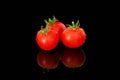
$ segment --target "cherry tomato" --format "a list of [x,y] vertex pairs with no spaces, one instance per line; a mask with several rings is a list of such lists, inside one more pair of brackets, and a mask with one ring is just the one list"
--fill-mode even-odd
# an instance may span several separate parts
[[46,28],[39,30],[36,35],[36,41],[39,47],[44,50],[50,50],[54,49],[57,45],[59,41],[60,38],[59,37],[58,33],[55,31],[48,29],[48,25],[46,25]]
[[80,67],[84,64],[86,57],[84,51],[80,48],[73,49],[67,48],[66,48],[62,54],[61,57],[62,62],[66,67],[71,68],[76,68]]
[[58,20],[53,16],[53,17],[52,21],[49,17],[48,21],[46,20],[45,19],[45,23],[48,24],[48,28],[50,29],[58,32],[60,36],[60,38],[63,31],[64,31],[66,27],[65,26],[62,22]]
[[80,25],[78,20],[76,24],[72,21],[72,25],[68,25],[68,27],[63,31],[62,36],[62,41],[64,45],[70,48],[77,48],[81,46],[85,43],[86,38],[86,34],[84,30],[84,29],[79,27]]
[[59,55],[53,52],[49,51],[40,51],[37,56],[37,61],[38,65],[44,69],[50,70],[48,69],[53,69],[57,68],[59,61]]

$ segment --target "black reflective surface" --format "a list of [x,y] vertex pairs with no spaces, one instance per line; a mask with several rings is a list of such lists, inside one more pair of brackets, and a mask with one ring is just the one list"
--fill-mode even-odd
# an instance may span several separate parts
[[43,50],[39,51],[36,57],[37,64],[43,69],[50,70],[56,69],[58,67],[59,63],[63,62],[61,63],[64,64],[64,67],[71,68],[72,69],[79,68],[83,66],[86,60],[86,54],[85,54],[83,49],[81,48],[69,49],[71,48],[65,48],[60,51],[58,50],[54,51],[56,50],[49,51],[45,51]]
[[[31,54],[31,58],[34,59],[30,61],[32,61],[31,69],[32,67],[31,74],[32,72],[31,77],[36,80],[68,80],[88,80],[93,79],[91,80],[96,80],[97,70],[97,65],[96,54],[97,56],[96,49],[96,26],[95,19],[94,15],[84,14],[80,14],[80,15],[76,13],[75,15],[66,15],[66,13],[62,15],[57,14],[59,12],[55,12],[56,13],[56,18],[60,19],[60,20],[66,24],[69,23],[71,23],[71,20],[75,20],[79,19],[81,24],[81,26],[85,31],[87,35],[85,44],[79,48],[75,50],[71,50],[67,48],[60,42],[57,47],[52,51],[47,53],[50,53],[48,54],[57,53],[59,55],[66,54],[72,52],[71,54],[74,53],[80,53],[82,52],[78,50],[82,50],[84,55],[85,55],[85,61],[83,61],[83,65],[77,68],[69,68],[64,65],[61,59],[59,61],[56,68],[54,69],[47,70],[42,68],[38,63],[36,59],[38,54],[40,54],[39,52],[43,51],[36,45],[34,38],[35,40],[36,31],[39,30],[39,26],[41,25],[43,19],[45,18],[47,18],[47,16],[42,17],[43,16],[37,15],[37,17],[34,17],[33,28],[33,50],[32,48],[33,52]],[[52,12],[54,13],[54,11]],[[39,18],[43,18],[41,19]]]
[[[34,58],[34,61],[32,66],[34,66],[33,69],[32,78],[36,79],[49,80],[56,80],[60,79],[61,80],[65,79],[70,80],[74,80],[87,79],[87,80],[91,79],[95,79],[96,77],[96,70],[95,72],[96,65],[94,59],[95,61],[94,51],[90,50],[92,48],[88,49],[87,48],[89,47],[83,46],[75,49],[71,49],[66,47],[61,43],[59,43],[59,44],[56,49],[55,49],[51,51],[46,51],[40,50],[36,51]],[[54,68],[55,69],[46,69],[45,66],[51,65],[49,64],[52,64]],[[41,62],[43,66],[40,65],[40,57],[42,58]],[[66,62],[66,63],[64,62],[65,60]],[[59,61],[58,59],[59,57]],[[45,62],[46,60],[46,64]],[[48,65],[47,63],[48,61]],[[56,57],[58,58],[55,58]],[[57,61],[54,61],[55,60]]]
[[[5,64],[7,64],[6,67],[7,74],[13,74],[12,77],[16,76],[20,76],[17,78],[20,78],[25,79],[25,78],[33,80],[70,80],[96,80],[97,68],[97,60],[96,46],[97,44],[96,39],[97,33],[96,35],[97,30],[96,21],[96,17],[94,12],[85,10],[84,9],[79,12],[74,12],[70,14],[71,11],[67,10],[67,8],[65,12],[60,10],[51,8],[47,9],[40,9],[30,8],[28,9],[18,10],[18,14],[21,14],[19,15],[15,15],[18,16],[14,18],[15,25],[14,30],[13,28],[14,33],[10,35],[15,35],[11,41],[9,41],[9,45],[6,46],[9,47],[13,46],[15,47],[11,49],[12,52],[7,54],[5,55],[5,59],[8,59]],[[85,44],[79,48],[75,50],[71,50],[67,48],[60,42],[56,48],[52,51],[48,52],[46,52],[50,54],[54,53],[60,56],[64,54],[67,55],[69,55],[66,53],[70,53],[71,55],[74,53],[78,54],[79,53],[84,55],[83,59],[85,59],[80,67],[76,68],[69,68],[64,65],[61,59],[58,61],[57,66],[55,69],[51,69],[47,70],[43,69],[40,65],[38,65],[37,59],[38,53],[39,55],[42,50],[37,46],[35,39],[37,31],[39,30],[41,25],[45,25],[44,20],[45,19],[46,19],[53,16],[54,15],[55,15],[57,19],[58,19],[65,24],[70,24],[72,20],[76,21],[79,20],[82,28],[85,30],[86,34],[87,35]],[[50,58],[55,58],[53,57],[47,56]],[[84,52],[82,53],[81,53],[81,49]],[[6,63],[10,63],[8,68],[8,64]],[[79,10],[80,9],[76,9],[75,11]]]
[[[96,50],[96,46],[94,45],[96,45],[95,36],[95,24],[91,21],[93,21],[92,18],[85,17],[81,16],[76,17],[72,16],[70,19],[69,16],[65,16],[69,19],[64,18],[66,19],[64,19],[61,14],[61,16],[57,15],[56,18],[58,17],[59,18],[65,23],[69,23],[72,21],[69,21],[75,19],[80,19],[81,25],[85,30],[87,35],[87,38],[85,44],[79,48],[82,49],[84,51],[85,57],[85,61],[81,67],[77,68],[69,68],[65,66],[61,60],[59,60],[59,63],[58,63],[56,68],[51,70],[52,69],[48,70],[45,70],[41,67],[39,66],[37,61],[36,58],[38,54],[41,54],[38,52],[42,51],[37,45],[35,41],[35,39],[36,31],[40,29],[39,28],[41,24],[41,23],[45,24],[42,21],[43,19],[48,17],[45,16],[42,20],[40,18],[42,17],[36,18],[33,19],[37,19],[33,22],[34,25],[32,26],[33,28],[33,40],[32,44],[33,42],[32,48],[33,52],[31,54],[31,58],[30,56],[32,62],[31,69],[31,77],[36,80],[66,80],[66,79],[69,80],[82,80],[80,79],[84,80],[87,79],[85,80],[95,79],[96,77],[97,72],[96,71],[96,62],[97,64],[96,58],[96,54],[97,54],[95,50]],[[62,54],[66,52],[69,51],[69,49],[67,49],[67,51],[66,50],[66,47],[61,43],[63,42],[60,42],[57,47],[52,51],[54,52],[61,55]],[[75,53],[80,53],[80,52],[76,50]],[[73,51],[75,50],[71,51],[71,52],[75,52]],[[52,53],[50,52],[49,52],[50,54]],[[29,63],[31,63],[30,60]],[[38,19],[39,19],[39,20],[37,20]],[[39,21],[40,21],[42,22],[40,22]]]

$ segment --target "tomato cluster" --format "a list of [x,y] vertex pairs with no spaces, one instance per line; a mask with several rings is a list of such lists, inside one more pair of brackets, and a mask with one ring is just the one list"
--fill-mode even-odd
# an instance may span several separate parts
[[48,20],[45,20],[46,25],[45,28],[41,27],[41,29],[37,32],[36,37],[36,41],[39,47],[44,50],[51,50],[55,48],[56,48],[57,44],[58,46],[59,41],[63,41],[62,42],[66,47],[73,48],[77,48],[81,46],[85,43],[86,38],[86,34],[83,28],[80,27],[79,19],[76,23],[73,21],[72,20],[72,25],[66,25],[62,22],[58,20],[54,17],[52,19],[48,18]]
[[[58,65],[59,61],[61,60],[64,65],[69,68],[75,68],[80,67],[84,64],[85,60],[85,56],[83,50],[78,48],[81,47],[85,42],[86,38],[86,34],[83,28],[80,27],[79,19],[76,23],[73,20],[71,25],[66,25],[62,22],[58,20],[54,17],[52,19],[48,18],[48,20],[45,20],[46,26],[43,28],[42,26],[41,29],[37,32],[36,37],[36,42],[38,46],[42,49],[42,51],[38,53],[37,57],[37,61],[38,65],[42,67],[42,68],[49,69],[55,69]],[[56,47],[60,41],[66,46],[63,51],[61,55],[61,52],[60,54],[56,54],[56,52],[53,52],[51,53],[52,50],[56,48]]]

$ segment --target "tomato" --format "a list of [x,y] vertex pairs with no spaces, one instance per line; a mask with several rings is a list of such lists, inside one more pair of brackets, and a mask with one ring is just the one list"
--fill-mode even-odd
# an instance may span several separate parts
[[61,37],[62,32],[65,30],[65,25],[62,23],[58,21],[57,21],[53,24],[49,25],[49,29],[51,29],[57,31]]
[[58,32],[61,38],[62,31],[63,32],[64,31],[66,27],[65,26],[61,21],[58,21],[53,15],[53,17],[52,21],[49,17],[48,21],[46,20],[45,19],[45,23],[48,24],[48,28],[50,29]]
[[77,68],[82,66],[85,62],[86,57],[84,52],[83,49],[79,48],[74,49],[66,48],[62,54],[61,57],[62,62],[66,67],[71,68]]
[[80,25],[78,20],[76,24],[73,22],[72,21],[72,25],[70,25],[63,31],[62,35],[61,39],[62,37],[62,41],[64,45],[70,48],[77,48],[81,46],[85,43],[86,38],[86,34],[84,30],[84,29],[79,27]]
[[57,45],[59,41],[60,38],[59,37],[58,33],[55,31],[48,29],[48,25],[45,29],[42,29],[37,32],[36,37],[36,41],[39,47],[44,50],[50,50],[54,49]]
[[37,61],[38,65],[44,69],[50,70],[48,69],[53,69],[57,68],[59,61],[59,55],[56,54],[56,53],[49,51],[40,51],[37,56]]

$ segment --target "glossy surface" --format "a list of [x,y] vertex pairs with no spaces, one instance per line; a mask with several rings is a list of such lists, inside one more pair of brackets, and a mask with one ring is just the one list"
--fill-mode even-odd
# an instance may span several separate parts
[[43,35],[42,30],[41,30],[37,32],[36,37],[36,42],[39,47],[40,48],[44,50],[51,50],[55,48],[58,44],[60,38],[57,32],[53,31],[54,30],[49,30],[48,33],[44,34]]
[[[72,3],[74,4],[65,3],[61,1],[56,1],[57,3],[51,4],[49,2],[43,3],[44,1],[39,0],[41,1],[37,3],[39,4],[34,3],[34,1],[24,2],[19,2],[11,4],[12,2],[8,4],[4,5],[9,7],[3,8],[2,10],[4,11],[0,11],[3,13],[2,17],[3,17],[2,21],[4,22],[5,21],[1,27],[1,29],[4,29],[2,34],[5,35],[1,37],[1,38],[3,45],[1,44],[2,49],[1,55],[2,59],[1,70],[2,75],[0,76],[5,80],[9,80],[4,78],[8,78],[11,80],[19,80],[17,79],[24,80],[98,80],[103,77],[101,77],[102,73],[106,75],[108,75],[103,72],[109,72],[112,70],[110,69],[114,70],[114,68],[109,68],[105,65],[103,64],[107,64],[113,62],[114,62],[112,58],[114,54],[113,55],[113,52],[111,57],[109,57],[110,53],[109,52],[105,52],[104,49],[108,48],[103,44],[99,46],[103,41],[106,45],[106,41],[103,37],[103,36],[107,37],[109,36],[103,34],[109,31],[110,27],[107,28],[109,29],[103,29],[108,27],[104,25],[104,24],[109,16],[107,17],[105,12],[108,10],[99,9],[102,8],[97,4],[91,4],[87,5],[86,3],[83,7],[82,3],[76,2]],[[45,26],[44,21],[46,19],[53,16],[54,15],[65,24],[68,24],[75,20],[75,21],[79,19],[82,28],[86,30],[87,38],[85,44],[81,47],[84,51],[86,56],[85,63],[79,68],[74,69],[70,69],[64,66],[64,65],[60,60],[57,68],[47,71],[44,74],[43,68],[38,65],[36,58],[39,52],[39,51],[43,51],[37,46],[35,39],[37,32],[41,27],[40,28],[41,25]],[[54,50],[58,53],[63,53],[63,52],[65,48],[61,42]],[[98,78],[97,73],[100,73],[99,77]],[[107,58],[111,58],[112,62]],[[107,59],[107,63],[104,59],[103,58]],[[97,37],[99,40],[99,42],[97,42]],[[100,47],[100,50],[98,50],[98,47]],[[62,4],[61,4],[58,2],[62,2]],[[103,13],[100,15],[101,11]],[[100,19],[96,20],[98,19],[96,18],[102,18]],[[98,32],[100,32],[99,36]],[[101,71],[101,73],[98,72]],[[109,73],[108,76],[109,78]],[[98,79],[95,78],[97,77]]]
[[65,29],[62,34],[62,41],[64,45],[70,48],[76,48],[80,47],[85,43],[86,39],[86,34],[84,30],[85,29],[80,28],[76,28],[74,31],[72,28],[69,27]]
[[[48,71],[45,70],[39,65],[38,64],[37,60],[36,60],[38,53],[42,51],[43,50],[39,48],[35,40],[37,32],[40,28],[41,25],[44,25],[44,21],[42,20],[49,18],[47,17],[52,17],[53,14],[47,14],[52,11],[46,12],[40,10],[40,13],[37,13],[33,11],[34,13],[35,14],[28,15],[29,13],[28,14],[23,16],[19,22],[23,21],[24,18],[24,24],[21,25],[17,27],[15,26],[16,29],[14,35],[15,33],[14,39],[6,42],[11,43],[10,45],[6,45],[6,47],[10,47],[14,46],[14,48],[10,49],[10,50],[14,50],[11,52],[5,52],[9,54],[5,54],[3,62],[5,60],[7,61],[3,64],[7,67],[5,68],[6,72],[5,74],[9,73],[8,74],[8,75],[12,73],[16,75],[12,75],[13,77],[17,75],[17,78],[27,79],[38,80],[99,80],[97,79],[96,78],[97,72],[97,67],[96,69],[97,64],[98,64],[102,65],[96,59],[99,55],[104,56],[103,54],[105,54],[104,52],[99,54],[96,49],[98,44],[96,41],[96,35],[97,37],[96,31],[98,28],[95,23],[96,23],[93,17],[88,15],[83,14],[80,12],[81,14],[73,13],[75,14],[70,15],[68,11],[68,13],[61,13],[61,11],[60,10],[60,15],[56,13],[58,13],[57,11],[55,14],[56,18],[58,18],[58,19],[66,24],[71,23],[71,22],[73,19],[75,20],[79,19],[81,24],[81,28],[82,26],[84,30],[85,29],[87,36],[86,41],[83,46],[81,46],[86,56],[84,64],[81,67],[77,68],[67,68],[60,59],[59,63],[55,69],[51,69]],[[62,54],[65,50],[66,47],[64,46],[62,42],[58,44],[54,50],[55,50],[55,53],[62,55]],[[16,34],[15,35],[16,32],[17,34],[17,37]],[[15,43],[16,45],[12,44]],[[7,51],[9,51],[9,50],[8,48]],[[98,68],[99,70],[100,68],[100,67]],[[20,23],[16,24],[17,25]],[[17,30],[19,29],[20,31]],[[102,61],[102,56],[101,59]],[[57,63],[56,61],[55,64]],[[7,38],[6,40],[8,40]],[[102,66],[104,66],[103,64]],[[12,41],[14,42],[11,42]],[[8,64],[9,63],[11,64]]]
[[[32,66],[33,66],[32,68],[34,69],[32,74],[34,75],[34,79],[44,79],[48,80],[53,79],[55,80],[60,79],[66,79],[70,80],[73,79],[77,80],[84,79],[93,79],[93,78],[96,73],[95,62],[94,64],[95,60],[93,53],[94,54],[91,48],[89,49],[90,48],[86,46],[86,48],[84,47],[80,47],[75,49],[71,49],[66,47],[61,43],[52,51],[48,51],[48,52],[42,50],[38,50],[38,52],[34,53],[37,55],[33,57],[35,58],[33,59],[35,59]],[[50,69],[45,68],[46,66],[48,67],[49,65],[52,66],[52,69],[48,68]],[[46,61],[46,63],[43,62]],[[58,58],[59,55],[59,60]],[[36,60],[38,59],[39,61]],[[41,53],[42,52],[44,53]],[[43,56],[45,57],[42,57]]]
[[55,69],[59,66],[57,65],[61,66],[59,64],[61,60],[62,64],[64,64],[65,67],[74,69],[82,67],[84,65],[86,57],[83,49],[81,48],[72,49],[68,48],[64,48],[62,52],[56,52],[59,50],[55,51],[54,50],[52,51],[46,51],[42,50],[38,52],[36,59],[37,60],[37,64],[42,68],[48,70],[53,69]]
[[61,57],[61,59],[64,65],[69,68],[79,68],[83,66],[85,62],[86,56],[85,55],[87,54],[85,54],[83,49],[81,48],[72,49],[68,48],[65,48],[65,49],[62,54]]
[[66,27],[62,22],[58,21],[57,21],[53,24],[49,25],[49,29],[53,30],[58,32],[60,36],[60,38],[63,31],[64,31]]
[[38,52],[36,62],[37,60],[37,64],[44,69],[50,70],[48,69],[54,69],[58,66],[59,62],[59,58],[60,60],[58,53],[57,55],[54,51],[50,52],[52,51],[47,51],[41,50],[43,51]]

